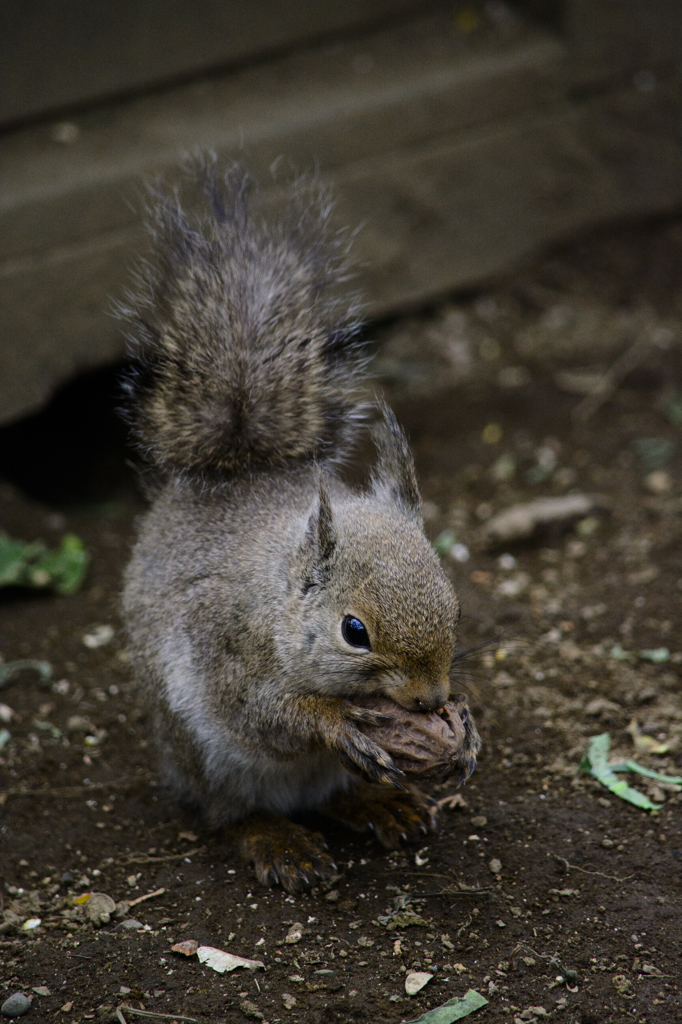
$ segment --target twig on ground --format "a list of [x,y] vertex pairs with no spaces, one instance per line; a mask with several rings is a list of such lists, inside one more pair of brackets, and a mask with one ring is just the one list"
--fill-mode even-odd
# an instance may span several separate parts
[[135,855],[127,858],[122,862],[125,864],[142,864],[157,863],[182,859],[203,852],[206,848],[204,845],[196,848],[188,850],[184,852],[159,856],[143,855]]
[[588,395],[573,409],[573,417],[576,422],[584,424],[610,399],[627,375],[639,366],[650,353],[654,343],[647,335],[639,337],[617,358],[603,377],[603,383],[597,392]]
[[464,887],[452,884],[443,888],[439,894],[451,897],[469,897],[474,898],[480,895],[487,896],[491,895],[493,890],[489,888],[473,887]]
[[530,953],[539,959],[548,960],[552,959],[551,955],[540,953],[536,951],[528,944],[524,942],[518,942],[510,954],[511,959],[523,950]]
[[453,886],[447,886],[437,892],[415,893],[410,893],[410,896],[415,899],[444,896],[453,897],[475,897],[478,895],[483,895],[487,896],[492,893],[492,889],[467,889],[461,890]]
[[578,972],[574,970],[564,968],[558,953],[552,954],[544,954],[538,952],[524,942],[518,942],[510,955],[510,959],[514,958],[520,951],[525,950],[535,956],[539,959],[547,961],[551,964],[556,964],[559,969],[571,980],[577,977]]
[[512,952],[512,956],[521,950],[524,949],[541,959],[549,961],[554,961],[558,960],[557,954],[551,954],[541,953],[535,950],[527,943],[522,941],[518,943]]
[[177,1020],[191,1022],[191,1024],[199,1024],[197,1019],[173,1013],[174,1014],[163,1013],[139,1009],[133,1007],[126,1004],[121,1004],[117,1009],[117,1017],[123,1024],[127,1024],[122,1014],[122,1010],[135,1015],[158,1019]]
[[166,892],[166,888],[160,888],[156,890],[147,894],[141,896],[129,902],[128,906],[130,908],[145,901],[161,895]]
[[617,876],[613,876],[597,871],[593,871],[571,864],[562,856],[555,854],[551,854],[555,859],[562,862],[565,866],[567,873],[571,870],[576,870],[580,872],[601,877],[606,879],[615,881],[620,883],[625,882],[633,878],[635,875],[626,876],[624,879]]
[[133,788],[136,784],[147,783],[152,776],[151,772],[143,775],[123,777],[119,779],[106,782],[67,787],[36,789],[11,788],[0,793],[0,807],[11,797],[21,797],[40,798],[44,797],[59,798],[71,798],[78,797],[85,793],[99,792],[114,789]]
[[391,869],[388,873],[399,873],[403,875],[407,875],[425,878],[445,878],[450,880],[450,884],[446,886],[438,892],[417,894],[409,892],[409,896],[414,899],[445,895],[450,896],[466,896],[489,895],[493,890],[487,888],[471,887],[461,887],[452,883],[451,876],[442,873],[430,872],[425,872],[405,871],[401,869]]
[[408,875],[420,877],[438,877],[451,879],[452,876],[441,873],[408,871],[398,868],[394,869],[390,869],[385,873],[399,873],[403,875]]

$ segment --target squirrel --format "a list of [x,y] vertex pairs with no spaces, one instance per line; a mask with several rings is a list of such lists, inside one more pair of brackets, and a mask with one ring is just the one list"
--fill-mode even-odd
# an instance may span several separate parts
[[[127,322],[134,364],[125,385],[132,434],[153,477],[153,496],[125,575],[123,609],[132,666],[153,715],[164,780],[178,800],[199,810],[209,826],[237,829],[243,856],[253,863],[258,880],[296,892],[334,875],[336,868],[321,834],[287,818],[311,810],[374,834],[389,849],[433,826],[437,807],[406,780],[385,751],[362,732],[362,724],[382,722],[379,713],[353,704],[353,695],[383,694],[412,712],[438,709],[448,700],[459,613],[456,595],[424,533],[414,463],[403,432],[388,407],[378,403],[377,461],[365,489],[353,489],[341,479],[338,466],[347,460],[368,415],[361,391],[367,377],[356,304],[336,297],[348,273],[344,238],[330,229],[330,201],[319,185],[296,183],[279,220],[254,216],[248,175],[237,167],[222,173],[213,161],[192,176],[203,194],[200,214],[184,212],[181,191],[156,194],[151,210],[154,253],[137,275],[137,290],[120,308]],[[470,716],[460,763],[461,780],[472,772],[480,740]]]

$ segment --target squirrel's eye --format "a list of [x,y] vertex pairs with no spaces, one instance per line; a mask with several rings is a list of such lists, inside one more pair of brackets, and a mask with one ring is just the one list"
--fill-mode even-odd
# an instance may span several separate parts
[[360,620],[352,616],[345,616],[341,626],[343,638],[350,645],[357,648],[371,649],[370,639],[367,630]]

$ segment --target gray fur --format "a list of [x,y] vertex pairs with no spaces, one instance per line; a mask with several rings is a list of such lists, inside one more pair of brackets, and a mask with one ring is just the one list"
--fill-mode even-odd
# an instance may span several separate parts
[[329,230],[330,202],[322,189],[309,184],[291,192],[286,219],[269,225],[250,212],[248,201],[249,182],[245,173],[233,168],[224,181],[213,163],[200,167],[204,198],[202,214],[191,216],[182,209],[179,194],[156,192],[150,213],[155,255],[138,271],[138,290],[119,311],[128,324],[135,369],[128,382],[130,417],[141,452],[160,470],[179,470],[207,477],[219,477],[255,467],[281,465],[300,458],[340,456],[352,441],[362,410],[356,388],[364,360],[353,341],[358,330],[357,311],[352,301],[341,307],[331,291],[347,273],[343,257],[343,239]]
[[[328,337],[342,338],[348,327],[335,323],[321,289],[330,264],[316,240],[312,253],[284,227],[254,227],[234,199],[197,230],[180,210],[164,211],[159,237],[160,261],[140,307],[147,312],[139,348],[152,371],[132,388],[138,436],[166,477],[144,522],[126,575],[123,605],[134,669],[153,709],[166,777],[182,798],[197,805],[213,823],[230,823],[257,811],[284,813],[318,806],[351,783],[349,769],[381,782],[397,779],[390,758],[357,727],[373,715],[352,705],[352,695],[381,692],[410,709],[437,708],[447,700],[458,610],[456,597],[423,533],[414,467],[403,433],[386,408],[372,485],[366,492],[352,491],[336,477],[330,465],[355,431],[357,352],[325,348]],[[352,647],[343,639],[341,623],[347,614],[361,619],[371,638],[371,651]],[[298,342],[310,338],[303,357]]]

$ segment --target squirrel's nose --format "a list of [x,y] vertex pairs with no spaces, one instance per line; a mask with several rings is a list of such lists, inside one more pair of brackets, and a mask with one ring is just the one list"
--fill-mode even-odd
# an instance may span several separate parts
[[414,709],[420,712],[431,712],[440,709],[447,701],[449,697],[449,682],[444,682],[420,689],[420,692],[416,693],[414,697]]
[[440,709],[445,704],[445,700],[433,698],[423,699],[416,698],[415,701],[415,710],[419,712],[431,712]]
[[408,711],[425,713],[438,710],[449,700],[450,690],[449,678],[434,681],[407,677],[401,681],[401,685],[397,686],[393,685],[386,690],[386,694]]

